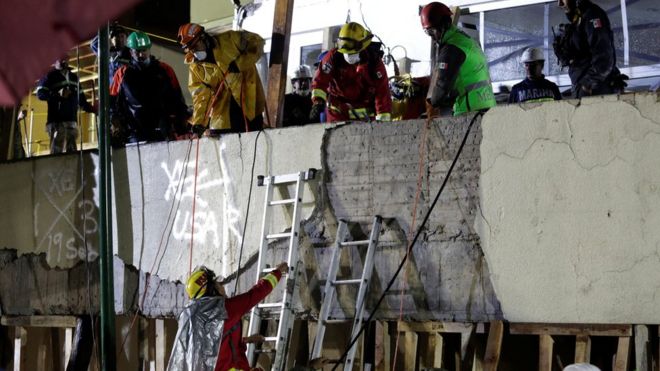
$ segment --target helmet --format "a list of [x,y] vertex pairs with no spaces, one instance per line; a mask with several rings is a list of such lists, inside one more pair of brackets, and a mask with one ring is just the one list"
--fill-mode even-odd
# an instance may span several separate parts
[[328,53],[327,49],[326,51],[322,51],[318,56],[317,60],[314,64],[315,67],[318,67],[323,59],[326,55]]
[[353,22],[345,23],[340,30],[337,45],[339,52],[345,54],[355,54],[365,49],[371,42],[373,35],[360,24]]
[[152,45],[149,36],[145,33],[141,31],[137,31],[131,33],[128,37],[126,44],[128,48],[138,50],[143,50],[151,48]]
[[586,363],[576,363],[578,364],[573,364],[569,365],[562,370],[564,371],[600,371],[600,369],[596,366]]
[[205,29],[201,26],[197,24],[193,23],[183,24],[179,29],[177,38],[183,49],[190,47],[197,42],[204,33]]
[[421,22],[423,29],[434,28],[445,28],[451,21],[452,13],[450,9],[444,4],[439,2],[431,2],[423,7],[420,12]]
[[312,77],[311,70],[309,66],[305,65],[301,65],[295,70],[293,79],[291,80],[302,79],[311,79]]
[[197,299],[205,296],[208,292],[209,294],[214,290],[209,288],[209,283],[213,282],[215,278],[215,275],[213,271],[204,266],[202,266],[195,269],[190,276],[187,281],[186,286],[186,291],[190,299]]
[[521,62],[524,63],[538,61],[543,61],[545,60],[543,51],[539,48],[528,48],[523,51],[521,58]]

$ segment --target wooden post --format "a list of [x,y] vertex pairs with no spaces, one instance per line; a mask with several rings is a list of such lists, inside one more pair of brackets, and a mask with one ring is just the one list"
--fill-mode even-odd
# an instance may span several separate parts
[[52,366],[54,370],[64,370],[65,365],[62,361],[63,346],[60,333],[60,328],[50,328],[50,338],[51,360]]
[[650,371],[649,362],[649,353],[648,349],[649,345],[649,328],[645,325],[634,325],[635,343],[635,353],[636,371]]
[[476,332],[476,325],[470,324],[467,330],[461,333],[461,354],[460,352],[461,360],[461,371],[470,371],[473,369],[475,352]]
[[418,337],[417,333],[413,332],[406,332],[402,334],[404,338],[403,351],[403,355],[402,359],[404,363],[403,371],[415,371],[417,356],[417,351]]
[[71,354],[72,349],[73,333],[73,328],[66,328],[65,330],[64,351],[64,363],[65,369],[69,361]]
[[155,319],[155,343],[156,371],[165,371],[168,361],[168,357],[167,332],[165,326],[165,321],[162,319]]
[[25,347],[27,338],[27,333],[26,329],[20,326],[14,327],[14,346],[13,369],[15,371],[20,371],[25,370],[25,359],[26,355],[24,347]]
[[426,334],[426,342],[422,344],[423,348],[421,348],[420,361],[420,369],[437,369],[442,367],[442,361],[443,339],[441,334],[436,332],[431,332]]
[[539,335],[539,371],[552,371],[553,340],[551,335]]
[[271,41],[271,49],[268,76],[267,107],[272,127],[282,127],[282,120],[283,104],[286,85],[290,36],[294,4],[294,0],[276,0],[273,24],[273,29]]
[[618,346],[615,360],[614,371],[627,371],[630,347],[630,337],[619,337],[618,342]]
[[390,367],[391,363],[391,356],[389,328],[387,321],[376,321],[375,348],[375,371],[389,371],[393,368]]
[[499,321],[491,321],[489,329],[487,344],[484,359],[485,363],[484,370],[487,371],[496,371],[498,367],[501,349],[504,330],[504,326],[503,322],[498,320]]
[[577,335],[576,338],[575,359],[575,363],[590,363],[590,356],[591,344],[589,335]]

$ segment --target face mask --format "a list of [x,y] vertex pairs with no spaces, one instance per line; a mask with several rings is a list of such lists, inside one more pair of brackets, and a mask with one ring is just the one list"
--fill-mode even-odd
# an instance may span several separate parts
[[343,54],[345,61],[350,64],[355,64],[359,62],[360,60],[360,54],[358,53],[354,54]]
[[193,54],[195,58],[196,59],[200,61],[205,60],[207,56],[207,52],[205,51],[195,51]]

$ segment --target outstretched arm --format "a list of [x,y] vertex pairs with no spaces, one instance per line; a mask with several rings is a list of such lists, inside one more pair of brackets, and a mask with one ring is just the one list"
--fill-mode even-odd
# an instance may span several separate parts
[[225,302],[225,306],[228,316],[227,323],[233,323],[245,314],[267,296],[274,288],[282,277],[282,274],[288,270],[286,263],[278,265],[277,269],[261,278],[256,285],[246,292],[242,294],[229,298]]

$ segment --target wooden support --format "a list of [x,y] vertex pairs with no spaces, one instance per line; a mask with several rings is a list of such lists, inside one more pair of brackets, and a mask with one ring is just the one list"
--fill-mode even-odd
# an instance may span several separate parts
[[156,371],[165,371],[167,367],[168,359],[169,361],[167,338],[167,334],[165,326],[165,321],[161,319],[155,319],[155,367]]
[[427,333],[426,336],[426,340],[420,351],[420,369],[438,369],[442,367],[443,346],[444,340],[442,334],[438,333]]
[[611,336],[615,337],[626,336],[632,336],[632,325],[602,324],[587,324],[583,325],[577,324],[549,324],[527,323],[513,323],[509,325],[509,333],[513,335],[521,334],[530,335],[540,335],[544,334],[551,335],[570,335],[575,336],[579,335],[600,336]]
[[73,334],[73,329],[71,328],[66,328],[65,330],[64,351],[64,361],[65,369],[68,364],[70,359],[72,350]]
[[375,348],[375,371],[391,371],[391,341],[389,331],[389,325],[387,321],[376,321]]
[[649,331],[648,326],[644,325],[635,325],[635,336],[634,340],[635,344],[635,371],[650,371],[649,352]]
[[398,330],[404,332],[408,331],[417,332],[429,332],[452,333],[464,333],[473,331],[473,326],[476,333],[485,333],[484,323],[471,324],[473,323],[445,322],[402,322],[401,320],[398,324]]
[[628,363],[630,350],[630,337],[619,337],[618,342],[617,352],[615,358],[614,371],[627,371],[628,367]]
[[415,371],[416,369],[417,353],[418,337],[417,333],[413,332],[405,332],[403,335],[403,355],[402,359],[404,363],[403,371]]
[[289,48],[294,0],[276,0],[271,41],[271,46],[268,76],[267,103],[267,109],[269,113],[270,120],[273,120],[269,124],[273,127],[281,127],[284,97],[287,79],[287,75]]
[[503,321],[496,320],[490,322],[488,337],[484,360],[485,363],[484,368],[485,371],[496,371],[498,367],[501,350],[504,331],[504,325]]
[[55,327],[62,328],[60,327],[68,328],[66,327],[74,328],[77,324],[77,317],[73,316],[17,316],[13,317],[9,316],[2,316],[0,319],[0,324],[4,326],[34,327]]
[[589,335],[576,335],[575,359],[575,363],[590,363],[591,341]]
[[13,369],[15,371],[22,371],[26,369],[25,364],[27,354],[25,348],[27,340],[27,333],[26,329],[20,326],[16,326],[14,329],[14,346]]
[[62,357],[63,345],[61,339],[60,328],[50,328],[50,346],[51,362],[53,366],[53,370],[63,370],[65,363],[63,363]]
[[553,342],[554,342],[551,335],[544,334],[539,336],[539,371],[552,371]]
[[476,330],[476,326],[470,325],[469,331],[463,332],[461,334],[461,348],[460,352],[461,360],[461,371],[470,371],[473,369],[475,354],[475,349],[476,338],[475,334]]

